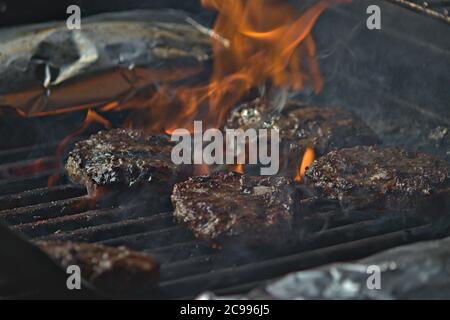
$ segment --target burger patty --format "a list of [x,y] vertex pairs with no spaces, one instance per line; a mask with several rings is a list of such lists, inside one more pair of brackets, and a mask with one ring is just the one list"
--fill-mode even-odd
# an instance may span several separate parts
[[65,268],[72,265],[76,265],[80,268],[82,277],[98,288],[110,293],[120,293],[124,291],[129,292],[154,286],[158,278],[158,271],[159,267],[156,261],[151,257],[128,249],[124,247],[119,247],[115,248],[97,244],[78,243],[66,242],[56,242],[38,241],[36,244],[56,262]]
[[174,183],[183,179],[184,169],[174,164],[171,159],[171,152],[174,145],[168,136],[162,135],[148,135],[138,130],[124,129],[116,129],[108,131],[103,131],[93,135],[89,139],[77,143],[67,159],[66,169],[70,177],[74,182],[85,185],[90,195],[95,195],[100,188],[125,190],[145,186],[151,189],[146,194],[170,195]]
[[410,152],[397,148],[388,148],[359,146],[359,147],[350,148],[333,151],[315,161],[311,167],[305,172],[306,183],[316,189],[320,195],[326,198],[339,201],[346,206],[388,208],[413,208],[428,197],[445,189],[450,186],[450,165],[445,161],[427,154]]
[[218,173],[211,176],[205,176],[193,177],[186,181],[176,184],[172,196],[172,202],[175,209],[174,214],[176,220],[191,230],[198,239],[218,243],[237,237],[252,242],[266,239],[273,243],[284,239],[291,228],[293,222],[294,208],[293,184],[291,180],[283,177],[255,177],[234,173],[222,174]]
[[280,154],[284,155],[280,161],[281,173],[291,175],[298,167],[307,147],[313,148],[317,156],[321,156],[332,150],[363,145],[367,146],[379,144],[380,140],[374,132],[356,115],[350,111],[339,108],[329,108],[305,106],[296,101],[290,101],[280,113],[274,114],[267,111],[267,106],[259,99],[243,105],[233,111],[226,124],[227,128],[246,130],[250,128],[259,129],[277,129],[280,134],[281,143]]

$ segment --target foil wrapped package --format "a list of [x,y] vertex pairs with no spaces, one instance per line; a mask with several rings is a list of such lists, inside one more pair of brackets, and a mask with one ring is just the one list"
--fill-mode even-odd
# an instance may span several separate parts
[[105,105],[110,103],[125,104],[140,95],[150,96],[160,84],[171,84],[196,79],[208,70],[211,57],[210,39],[204,29],[198,27],[187,14],[181,11],[167,9],[154,11],[142,10],[114,13],[107,13],[82,19],[81,30],[69,30],[64,22],[57,22],[0,29],[0,107],[14,108],[19,114],[30,116],[57,113]]
[[380,300],[403,299],[450,299],[450,238],[442,240],[425,242],[395,248],[352,263],[338,263],[325,266],[315,269],[302,271],[288,275],[278,280],[271,282],[260,288],[256,289],[245,295],[224,297],[219,297],[211,293],[205,293],[197,298],[202,300],[215,299],[239,299],[243,300],[264,299],[339,299],[363,299]]

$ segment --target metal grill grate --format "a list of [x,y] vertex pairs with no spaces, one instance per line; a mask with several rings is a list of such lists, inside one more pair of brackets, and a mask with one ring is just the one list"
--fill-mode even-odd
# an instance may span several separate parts
[[[126,207],[118,206],[99,205],[87,197],[84,189],[70,184],[63,175],[58,185],[51,188],[46,188],[46,177],[54,171],[1,179],[2,193],[0,200],[0,220],[9,224],[11,228],[24,234],[32,240],[57,240],[99,243],[115,246],[124,245],[152,255],[161,263],[160,290],[143,293],[144,298],[191,298],[206,290],[212,290],[228,294],[242,292],[266,281],[293,271],[312,267],[332,262],[360,258],[384,249],[420,240],[436,238],[450,234],[448,230],[439,229],[429,221],[401,212],[371,212],[361,211],[345,212],[327,205],[319,206],[315,213],[303,219],[299,233],[303,233],[302,242],[281,248],[246,248],[239,246],[218,250],[196,240],[185,228],[174,223],[171,213],[150,212],[145,203],[135,203]],[[0,162],[10,168],[24,165],[21,157],[29,153],[23,150],[3,152],[0,156]],[[47,153],[47,146],[42,146],[42,152]]]

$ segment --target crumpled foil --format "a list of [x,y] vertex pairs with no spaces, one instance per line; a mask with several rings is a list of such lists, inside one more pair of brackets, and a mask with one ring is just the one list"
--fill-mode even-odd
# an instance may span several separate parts
[[108,13],[82,19],[81,30],[69,30],[64,22],[57,22],[0,29],[0,106],[14,108],[21,114],[29,116],[86,108],[115,102],[122,104],[145,92],[149,96],[160,84],[184,81],[192,77],[196,77],[208,68],[211,58],[210,38],[205,31],[195,26],[184,12],[169,9],[156,11],[142,10],[114,13]]
[[[219,300],[238,299],[244,300],[261,299],[295,299],[299,300],[308,299],[363,299],[380,300],[403,299],[450,299],[450,237],[443,240],[423,242],[406,246],[395,248],[352,263],[337,263],[310,270],[293,273],[244,295],[237,296],[219,297],[211,293],[202,294],[198,299],[205,300]],[[378,284],[374,276],[379,269],[380,275]]]

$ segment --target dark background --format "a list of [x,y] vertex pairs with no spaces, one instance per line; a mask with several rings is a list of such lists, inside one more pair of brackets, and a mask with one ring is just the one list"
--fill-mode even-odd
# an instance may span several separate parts
[[200,0],[0,0],[0,26],[7,26],[45,21],[54,20],[60,20],[67,17],[66,10],[69,5],[75,4],[81,6],[82,15],[85,16],[102,12],[144,8],[148,9],[163,8],[171,8],[187,10],[194,13],[198,13],[200,8]]

